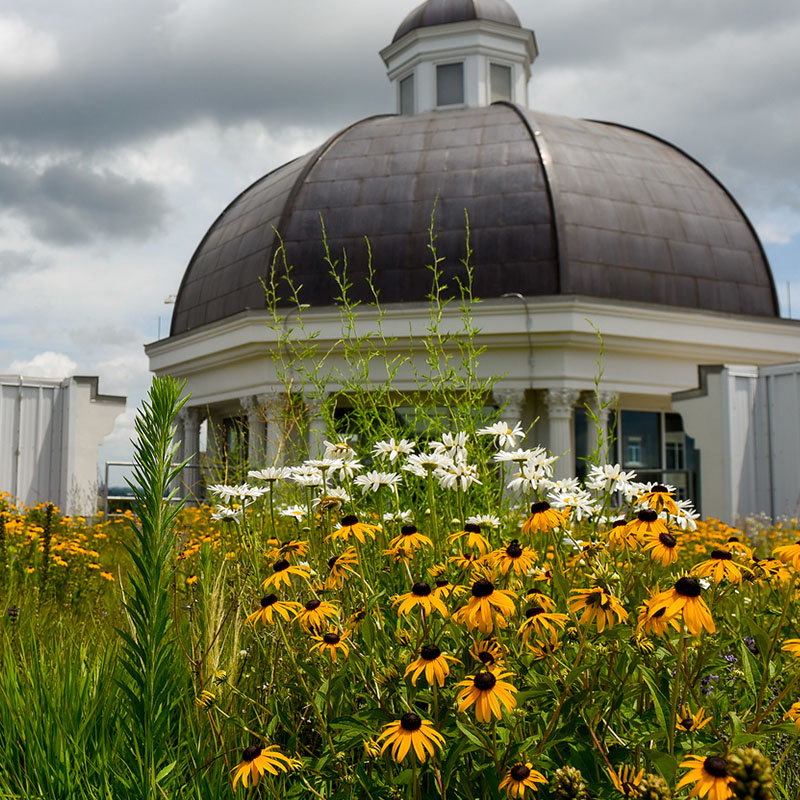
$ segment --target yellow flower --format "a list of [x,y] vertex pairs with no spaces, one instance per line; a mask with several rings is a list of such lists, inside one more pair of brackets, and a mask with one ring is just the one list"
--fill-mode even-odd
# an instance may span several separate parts
[[676,721],[676,729],[680,731],[691,732],[702,729],[712,721],[711,717],[706,716],[704,708],[699,706],[697,713],[692,714],[687,705],[681,708]]
[[548,612],[539,605],[531,605],[525,611],[525,620],[519,628],[519,632],[523,638],[523,642],[527,643],[532,633],[536,636],[552,641],[557,640],[559,631],[563,629],[570,618],[565,614]]
[[644,774],[644,769],[642,768],[636,773],[633,768],[628,765],[624,765],[619,771],[608,769],[607,771],[615,788],[626,798],[634,798],[638,797],[638,792],[637,788],[641,781]]
[[518,576],[526,575],[534,565],[538,554],[533,550],[520,546],[519,541],[514,538],[507,547],[499,549],[491,553],[488,557],[489,562],[504,576],[511,570]]
[[800,639],[788,639],[781,645],[781,650],[788,652],[792,655],[796,657],[800,658]]
[[635,535],[639,537],[649,534],[669,533],[665,521],[659,517],[657,512],[651,509],[643,509],[638,512],[637,517],[626,525],[626,533]]
[[419,607],[426,615],[435,610],[439,611],[443,616],[448,616],[448,611],[441,599],[432,592],[428,583],[418,582],[413,585],[411,591],[394,599],[393,605],[399,605],[398,612],[400,614],[405,615]]
[[340,540],[347,541],[351,536],[356,538],[362,544],[364,544],[367,536],[374,540],[379,527],[359,522],[357,515],[348,515],[342,518],[340,527],[332,532],[326,539],[334,541]]
[[800,702],[795,702],[786,713],[784,716],[784,720],[793,721],[799,733],[800,733]]
[[499,785],[499,789],[504,789],[508,798],[514,798],[520,800],[526,796],[528,789],[535,793],[538,789],[536,783],[543,784],[547,782],[543,775],[534,769],[530,762],[514,764],[506,773]]
[[679,781],[676,788],[680,789],[684,786],[693,783],[695,784],[690,793],[690,797],[698,796],[702,798],[708,795],[709,800],[726,800],[733,795],[730,785],[735,779],[728,775],[728,764],[725,758],[715,756],[704,758],[693,755],[679,764],[683,768],[687,768],[691,771]]
[[400,719],[385,725],[383,731],[377,738],[378,742],[384,740],[381,749],[381,753],[391,746],[391,757],[400,764],[412,748],[420,762],[424,762],[428,755],[435,756],[435,748],[443,749],[444,737],[433,727],[433,723],[427,720],[422,720],[416,713],[406,713]]
[[304,607],[300,607],[294,619],[302,629],[309,633],[316,633],[327,625],[327,620],[332,620],[336,618],[338,614],[338,609],[336,605],[329,601],[322,601],[315,598],[305,603]]
[[480,662],[490,669],[495,665],[500,664],[505,658],[505,652],[502,646],[494,639],[490,638],[482,641],[474,641],[469,653],[475,660]]
[[466,606],[459,609],[454,616],[455,621],[465,623],[469,630],[478,629],[481,633],[488,634],[493,632],[495,623],[500,627],[506,627],[506,617],[514,614],[516,610],[514,603],[515,596],[511,591],[495,589],[493,584],[484,577],[474,582],[471,588],[471,597]]
[[264,772],[268,772],[273,775],[278,775],[279,771],[285,772],[298,768],[299,764],[295,759],[291,759],[279,752],[278,748],[274,745],[264,748],[253,745],[244,750],[241,763],[234,769],[233,787],[236,791],[237,783],[241,782],[243,787],[247,788],[250,782],[255,786]]
[[800,571],[800,539],[795,544],[782,546],[777,548],[773,551],[773,555],[783,563],[788,565],[792,565],[794,569]]
[[428,685],[433,685],[435,680],[439,687],[444,686],[444,682],[450,671],[448,661],[459,663],[458,660],[448,655],[442,654],[440,649],[435,645],[428,644],[422,647],[420,651],[420,656],[407,667],[404,676],[412,675],[411,681],[414,686],[418,678],[423,672]]
[[531,505],[529,518],[525,522],[522,527],[522,532],[529,535],[542,532],[546,532],[566,525],[566,521],[564,515],[559,511],[552,509],[549,503],[543,501]]
[[681,614],[687,628],[692,635],[699,636],[703,629],[711,633],[715,633],[715,627],[709,610],[701,596],[701,588],[699,582],[693,577],[681,577],[675,584],[673,589],[655,595],[649,603],[649,619],[662,610],[667,621]]
[[499,719],[502,715],[501,704],[509,711],[516,705],[516,700],[513,695],[518,691],[514,686],[502,679],[514,674],[509,672],[500,670],[480,672],[476,675],[468,677],[456,685],[463,687],[456,697],[459,712],[464,711],[474,704],[477,722],[490,722],[493,716]]
[[310,578],[311,573],[309,567],[302,565],[291,565],[289,561],[283,558],[273,563],[273,574],[271,575],[262,582],[262,588],[266,590],[271,587],[279,589],[282,583],[286,585],[287,588],[291,586],[291,575],[297,575],[305,579]]
[[668,511],[671,515],[678,515],[679,512],[678,507],[667,487],[660,484],[655,484],[650,491],[638,498],[636,502],[638,504],[645,505],[657,512],[664,510]]
[[480,526],[470,523],[464,524],[464,529],[456,532],[448,536],[448,543],[452,544],[466,537],[466,546],[471,549],[476,550],[482,555],[488,553],[491,548],[489,541],[482,535]]
[[246,617],[245,622],[250,623],[255,627],[256,622],[261,621],[263,625],[272,624],[277,621],[275,614],[281,616],[285,621],[289,621],[290,617],[298,612],[302,607],[298,603],[290,601],[280,601],[274,593],[261,598],[261,607],[256,611]]
[[572,590],[572,596],[569,601],[569,611],[576,614],[583,609],[583,613],[578,621],[581,624],[596,624],[598,632],[602,632],[606,627],[610,628],[618,622],[627,620],[628,614],[622,606],[617,598],[610,594],[603,587],[594,587],[596,588]]
[[409,554],[424,546],[433,547],[433,542],[429,537],[419,532],[415,525],[402,525],[400,534],[389,542],[389,547],[393,549],[397,549]]
[[671,532],[662,532],[660,533],[650,533],[643,535],[642,540],[644,545],[643,550],[651,550],[650,555],[652,559],[658,562],[665,567],[676,562],[678,557],[677,539]]
[[101,570],[100,575],[101,577],[110,582],[114,582],[115,580],[114,575],[108,572],[102,571]]
[[699,577],[710,577],[718,585],[723,579],[727,579],[732,583],[741,583],[742,579],[742,569],[732,559],[732,555],[729,551],[721,549],[713,550],[709,559],[696,565],[692,568],[691,572]]
[[350,630],[345,630],[340,634],[334,630],[330,630],[322,635],[315,635],[311,637],[319,643],[311,647],[310,652],[317,651],[321,654],[326,653],[330,656],[333,663],[337,662],[337,651],[341,651],[342,657],[346,659],[349,653],[349,649],[345,641],[350,634]]
[[186,578],[186,584],[191,586],[192,585],[196,584],[198,581],[198,576],[193,574]]
[[358,557],[355,548],[351,546],[346,548],[340,555],[331,557],[328,561],[328,565],[330,572],[325,582],[325,588],[330,589],[337,588],[341,588],[347,576],[352,570],[353,567],[358,565]]

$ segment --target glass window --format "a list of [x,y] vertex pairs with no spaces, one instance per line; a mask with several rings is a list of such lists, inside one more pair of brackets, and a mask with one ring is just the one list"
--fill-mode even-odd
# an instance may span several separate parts
[[662,466],[661,451],[661,415],[657,412],[621,411],[621,455],[624,468],[637,471],[660,470]]
[[511,88],[511,67],[492,63],[490,66],[490,102],[505,101],[509,101],[512,99]]
[[413,114],[415,109],[414,98],[414,75],[412,74],[402,79],[399,84],[400,96],[400,113],[404,115]]
[[464,104],[463,63],[437,65],[437,106],[444,106],[460,104]]

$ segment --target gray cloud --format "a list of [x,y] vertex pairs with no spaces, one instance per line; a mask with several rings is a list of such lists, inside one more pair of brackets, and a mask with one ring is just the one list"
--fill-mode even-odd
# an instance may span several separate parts
[[97,172],[84,165],[72,163],[60,163],[38,171],[29,166],[0,163],[0,207],[24,220],[34,235],[43,242],[65,245],[81,245],[108,238],[132,239],[149,237],[161,229],[168,207],[161,186],[141,180],[131,180],[107,170]]
[[4,279],[19,273],[29,273],[40,269],[44,266],[37,261],[32,251],[18,251],[7,249],[0,251],[0,278]]

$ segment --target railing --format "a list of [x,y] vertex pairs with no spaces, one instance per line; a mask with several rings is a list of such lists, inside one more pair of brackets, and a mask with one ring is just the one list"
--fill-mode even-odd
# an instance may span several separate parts
[[[103,510],[105,518],[123,515],[119,513],[109,513],[109,504],[113,501],[129,502],[133,499],[132,495],[109,495],[109,475],[111,467],[135,467],[134,462],[109,461],[105,463],[103,498]],[[192,487],[199,484],[201,466],[197,464],[187,464],[182,471],[183,479],[177,487],[172,487],[179,490],[175,496],[174,502],[187,495],[187,491],[190,496]],[[188,476],[196,476],[195,478],[186,480]],[[174,463],[171,467],[176,467],[180,464]]]

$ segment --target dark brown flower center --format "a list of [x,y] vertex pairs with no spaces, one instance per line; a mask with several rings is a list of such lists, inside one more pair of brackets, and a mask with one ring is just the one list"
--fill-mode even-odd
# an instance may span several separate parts
[[328,645],[334,645],[338,644],[341,640],[339,634],[332,632],[328,632],[323,635],[323,642]]
[[290,562],[285,559],[279,559],[273,564],[273,568],[274,572],[278,572],[286,570],[290,566]]
[[620,519],[614,520],[612,524],[612,528],[614,528],[624,526],[627,524],[627,520],[623,518],[624,519]]
[[677,542],[676,538],[670,534],[661,532],[658,537],[661,544],[669,548],[673,548],[676,546]]
[[274,594],[271,594],[266,596],[262,597],[261,602],[261,607],[266,608],[274,604],[278,601],[278,597]]
[[341,525],[346,527],[354,525],[358,523],[358,519],[356,515],[345,515],[341,520]]
[[478,525],[472,523],[468,523],[464,525],[464,531],[470,533],[480,533],[481,529]]
[[403,730],[411,732],[418,730],[422,726],[422,722],[419,716],[413,713],[405,713],[400,720],[400,726]]
[[643,509],[638,512],[637,517],[640,521],[648,523],[654,522],[658,517],[657,512],[651,509]]
[[699,583],[695,578],[687,577],[682,577],[675,583],[674,588],[681,596],[694,598],[695,597],[699,597],[701,593],[701,587]]
[[686,717],[680,721],[681,726],[687,731],[691,730],[694,724],[694,720],[690,717]]
[[423,660],[427,661],[431,661],[435,660],[441,656],[441,650],[437,646],[433,645],[426,645],[421,648],[420,655]]
[[242,760],[249,763],[253,761],[261,754],[262,750],[261,746],[252,745],[243,750]]
[[545,612],[544,609],[538,605],[534,605],[529,607],[525,610],[525,614],[526,618],[531,618]]
[[542,513],[550,509],[551,507],[549,503],[545,501],[541,501],[531,505],[531,514],[537,514]]
[[401,535],[406,536],[411,536],[419,532],[418,531],[417,527],[413,525],[405,525],[401,527]]
[[515,559],[521,557],[523,551],[521,546],[519,544],[518,540],[513,540],[506,549],[505,551],[509,558]]
[[481,598],[490,596],[494,592],[494,587],[492,583],[485,579],[480,579],[474,583],[471,590],[473,596]]
[[524,764],[517,764],[511,768],[509,773],[511,778],[516,782],[523,782],[530,774],[531,770]]
[[481,691],[488,691],[494,688],[497,682],[496,678],[492,673],[487,671],[488,672],[481,672],[476,675],[474,679],[474,687]]
[[657,484],[652,487],[651,492],[656,493],[664,493],[669,494],[667,487],[661,484]]
[[585,604],[588,606],[600,606],[603,604],[603,600],[604,594],[602,590],[597,590],[587,595],[585,599]]
[[740,541],[738,537],[736,536],[730,536],[727,541],[730,542],[738,542]]
[[709,757],[705,759],[703,767],[708,774],[716,778],[722,778],[727,777],[727,763],[726,759],[719,757]]
[[430,595],[431,591],[430,586],[426,583],[420,582],[413,585],[411,592],[414,596],[422,597]]
[[440,579],[436,580],[435,585],[438,588],[443,588],[449,585],[449,581],[445,579]]
[[318,599],[313,599],[304,604],[307,611],[312,611],[316,609],[321,605],[321,601]]
[[725,550],[720,549],[716,549],[712,551],[711,556],[712,559],[721,560],[732,560],[732,554]]
[[329,568],[333,569],[338,560],[339,556],[334,556],[329,559],[327,563]]

